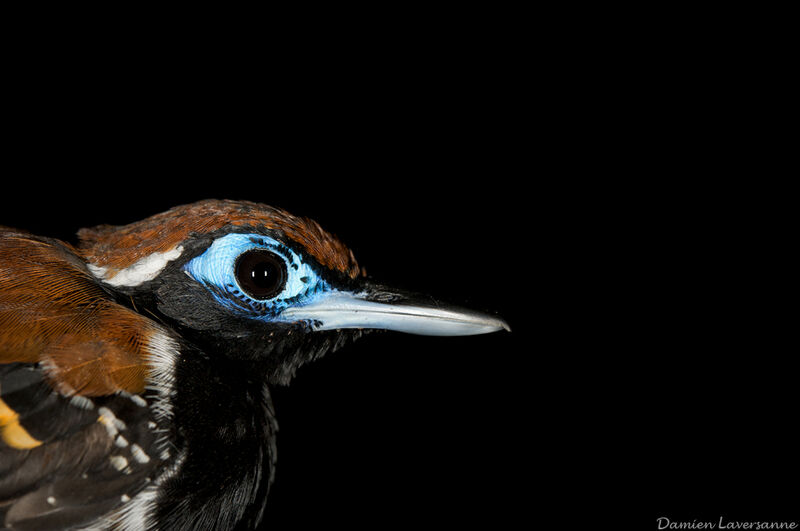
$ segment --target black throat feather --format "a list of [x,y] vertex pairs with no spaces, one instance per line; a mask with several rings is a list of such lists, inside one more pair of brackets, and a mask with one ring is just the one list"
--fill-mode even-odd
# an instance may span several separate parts
[[191,347],[183,347],[175,367],[175,391],[172,403],[173,422],[170,439],[180,457],[180,471],[163,484],[163,495],[158,502],[157,519],[165,529],[231,529],[238,523],[245,528],[253,528],[261,518],[274,471],[277,424],[269,392],[260,368],[252,361],[223,358]]

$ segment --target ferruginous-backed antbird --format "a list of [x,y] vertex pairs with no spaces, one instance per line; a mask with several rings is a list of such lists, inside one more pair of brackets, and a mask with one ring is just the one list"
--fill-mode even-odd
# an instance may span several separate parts
[[433,335],[471,335],[509,328],[497,317],[433,303],[431,299],[375,283],[364,274],[350,250],[316,223],[269,206],[249,202],[209,200],[175,208],[126,226],[103,226],[79,231],[76,245],[0,226],[0,528],[20,530],[87,528],[132,530],[226,529],[255,527],[261,521],[274,471],[276,422],[268,386],[288,383],[299,366],[337,348],[372,328]]

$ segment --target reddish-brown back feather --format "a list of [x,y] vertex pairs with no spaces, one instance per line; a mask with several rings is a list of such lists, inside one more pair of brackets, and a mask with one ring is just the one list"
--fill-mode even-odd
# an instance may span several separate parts
[[98,284],[69,245],[0,227],[0,363],[25,362],[42,364],[55,387],[66,394],[76,393],[89,396],[109,394],[121,390],[138,393],[144,390],[147,368],[143,347],[158,327],[152,321],[114,302]]

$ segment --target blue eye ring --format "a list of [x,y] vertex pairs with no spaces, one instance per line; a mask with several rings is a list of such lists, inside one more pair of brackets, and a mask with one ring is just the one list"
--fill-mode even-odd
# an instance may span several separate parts
[[256,248],[244,252],[237,257],[235,265],[235,277],[240,289],[246,294],[256,300],[263,301],[272,299],[283,291],[287,280],[287,270],[285,260],[268,250]]
[[[316,270],[316,265],[306,260],[304,256],[281,242],[267,235],[251,233],[231,233],[217,239],[202,253],[185,264],[182,268],[188,276],[206,288],[218,303],[232,313],[246,317],[266,321],[281,321],[282,310],[311,303],[321,294],[331,290],[331,286]],[[247,283],[239,280],[237,273],[237,265],[244,256],[255,252],[270,253],[278,262],[284,275],[282,281],[275,284],[282,286],[268,299],[255,298],[266,294],[247,290]]]

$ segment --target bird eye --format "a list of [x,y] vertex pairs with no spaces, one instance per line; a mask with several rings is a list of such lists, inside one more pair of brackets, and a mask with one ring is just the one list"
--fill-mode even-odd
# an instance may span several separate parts
[[266,250],[251,250],[240,255],[236,262],[235,271],[236,280],[243,291],[248,295],[256,299],[264,300],[272,298],[282,291],[286,283],[287,278],[286,265],[283,259]]
[[302,256],[284,243],[262,234],[231,233],[216,239],[204,252],[186,263],[182,268],[192,280],[207,288],[217,303],[235,314],[266,321],[277,320],[282,311],[291,306],[306,304],[320,294],[332,288]]

